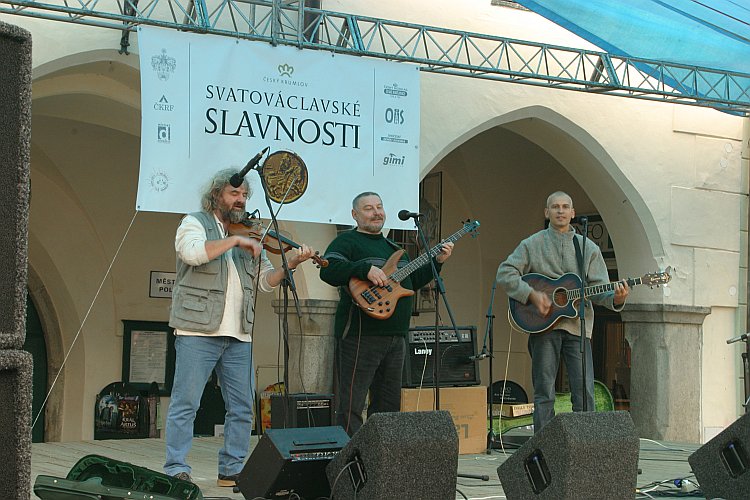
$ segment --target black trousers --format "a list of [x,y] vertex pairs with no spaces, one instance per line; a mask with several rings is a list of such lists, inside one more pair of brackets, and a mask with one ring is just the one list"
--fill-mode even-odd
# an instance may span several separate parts
[[405,338],[400,336],[368,336],[350,335],[343,339],[339,339],[337,344],[338,376],[338,390],[337,423],[343,427],[351,437],[363,424],[363,413],[368,392],[370,396],[367,412],[368,416],[380,412],[400,412],[400,399],[403,365],[405,354]]

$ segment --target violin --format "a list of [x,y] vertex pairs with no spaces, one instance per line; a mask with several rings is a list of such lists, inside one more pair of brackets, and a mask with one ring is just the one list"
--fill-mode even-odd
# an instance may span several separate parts
[[[266,250],[275,254],[280,254],[282,248],[285,253],[293,248],[298,249],[300,245],[287,237],[278,234],[272,230],[268,230],[264,236],[261,232],[261,226],[260,222],[252,218],[247,217],[240,222],[229,224],[228,230],[228,234],[248,237],[259,241]],[[320,256],[318,250],[311,258],[319,268],[328,266],[329,262]]]

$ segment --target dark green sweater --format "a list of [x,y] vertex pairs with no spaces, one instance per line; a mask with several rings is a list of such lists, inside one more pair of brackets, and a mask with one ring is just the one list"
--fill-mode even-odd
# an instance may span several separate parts
[[[340,338],[349,322],[349,331],[347,335],[358,334],[361,325],[362,335],[405,336],[409,327],[413,301],[413,296],[401,297],[392,316],[384,320],[372,318],[363,312],[352,300],[348,292],[348,282],[351,277],[367,280],[367,275],[372,265],[382,268],[388,258],[400,247],[380,234],[375,235],[356,231],[354,229],[340,234],[329,246],[324,254],[329,263],[327,267],[321,268],[320,275],[322,280],[331,285],[339,287],[340,302],[337,309],[334,328],[336,337]],[[406,289],[417,290],[432,281],[432,271],[428,264],[414,271],[399,283]],[[410,261],[404,253],[398,264],[399,269]],[[435,261],[438,271],[443,266]]]

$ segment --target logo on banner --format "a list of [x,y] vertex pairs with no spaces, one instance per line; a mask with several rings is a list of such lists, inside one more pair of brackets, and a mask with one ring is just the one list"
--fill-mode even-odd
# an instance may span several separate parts
[[157,171],[152,174],[150,178],[150,183],[151,187],[154,191],[161,192],[165,191],[169,185],[169,178],[165,172],[161,171]]
[[151,61],[152,68],[156,73],[158,78],[163,81],[167,81],[176,68],[176,58],[167,55],[166,49],[162,49],[162,53],[156,56],[152,56]]
[[401,125],[405,123],[404,116],[404,110],[396,108],[386,108],[385,113],[385,118],[386,122],[397,125]]
[[383,92],[387,95],[396,98],[407,97],[408,93],[407,89],[399,86],[396,82],[395,84],[384,86]]
[[401,136],[396,134],[389,134],[386,136],[381,136],[381,141],[385,142],[389,142],[403,144],[407,144],[409,141]]
[[308,170],[304,161],[298,154],[284,150],[271,153],[263,164],[262,173],[270,199],[277,203],[291,203],[302,197],[308,186]]
[[272,76],[266,76],[262,78],[265,83],[278,83],[298,87],[307,87],[309,86],[308,82],[293,79],[292,76],[295,70],[293,66],[286,63],[277,65],[278,77]]
[[386,166],[390,165],[397,166],[403,166],[405,163],[405,155],[399,156],[392,153],[390,153],[383,158],[383,165]]
[[174,110],[174,105],[169,103],[165,95],[162,95],[158,102],[154,103],[154,110],[159,111],[165,111],[170,112]]
[[169,143],[171,140],[171,126],[168,124],[157,124],[157,138],[158,142],[165,143]]

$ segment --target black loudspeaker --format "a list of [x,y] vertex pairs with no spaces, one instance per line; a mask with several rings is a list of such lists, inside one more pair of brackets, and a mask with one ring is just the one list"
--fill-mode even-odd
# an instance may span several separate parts
[[624,411],[598,413],[590,412],[562,413],[558,415],[496,469],[505,494],[509,500],[520,499],[621,499],[634,499],[636,485],[639,448],[639,440],[629,413]]
[[327,427],[293,428],[285,429],[269,429],[262,436],[240,474],[237,483],[240,491],[246,499],[267,498],[287,498],[292,492],[304,498],[312,500],[330,495],[330,487],[325,475],[325,467],[350,439],[348,435],[341,426]]
[[31,34],[20,28],[0,22],[0,85],[0,115],[3,120],[3,131],[0,136],[0,220],[4,221],[3,235],[0,239],[0,349],[22,349],[25,338],[25,319],[27,288],[27,244],[30,188],[31,90]]
[[0,463],[0,499],[30,498],[31,468],[31,445],[32,379],[33,365],[31,353],[20,350],[0,349],[0,421]]
[[334,425],[334,407],[332,394],[295,393],[286,395],[278,394],[271,394],[271,429],[305,427],[321,427]]
[[[457,327],[458,334],[451,328],[439,327],[440,340],[439,344],[441,361],[440,372],[440,386],[463,386],[480,385],[479,364],[470,358],[476,354],[476,328],[472,326]],[[433,327],[418,327],[409,329],[407,340],[407,352],[405,358],[402,380],[402,387],[434,386],[434,376],[433,372],[434,358],[433,353],[435,332]]]
[[441,500],[455,499],[458,455],[458,438],[453,420],[447,411],[396,413],[376,413],[369,418],[351,440],[327,466],[326,471],[331,488],[331,496],[337,500],[376,500],[397,498]]
[[727,500],[744,499],[750,499],[750,414],[745,414],[731,425],[689,456],[688,460],[704,495],[707,498],[722,498]]

